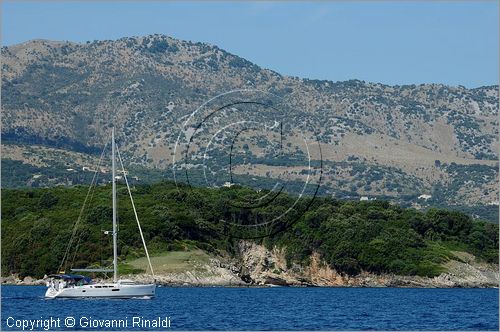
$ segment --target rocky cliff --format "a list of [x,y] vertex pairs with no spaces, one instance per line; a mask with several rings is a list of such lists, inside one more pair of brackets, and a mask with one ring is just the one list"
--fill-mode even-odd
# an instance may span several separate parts
[[[241,287],[289,286],[306,287],[413,287],[442,288],[465,287],[479,288],[499,286],[499,274],[498,265],[484,263],[477,261],[473,255],[462,252],[455,252],[455,259],[449,261],[444,264],[445,272],[438,276],[433,278],[414,276],[404,276],[389,274],[376,274],[363,272],[355,276],[350,276],[339,273],[322,262],[317,254],[312,254],[308,265],[302,265],[294,264],[288,265],[282,249],[275,248],[271,250],[252,242],[242,241],[239,246],[238,258],[214,257],[190,270],[157,274],[156,279],[159,284],[166,286],[218,286]],[[1,279],[2,284],[27,285],[45,285],[44,279],[38,280],[27,277],[22,280],[15,275]],[[123,276],[124,277],[143,282],[151,282],[151,276],[143,274]]]
[[262,246],[249,242],[240,242],[240,276],[252,284],[263,285],[269,284],[278,285],[311,286],[325,286],[376,287],[499,287],[499,273],[497,265],[478,262],[473,255],[461,252],[456,252],[455,259],[446,262],[444,266],[446,271],[437,277],[432,278],[413,276],[403,276],[384,274],[379,275],[363,272],[355,276],[350,276],[339,273],[322,262],[318,254],[311,255],[308,265],[303,266],[295,264],[288,266],[282,249],[269,250]]

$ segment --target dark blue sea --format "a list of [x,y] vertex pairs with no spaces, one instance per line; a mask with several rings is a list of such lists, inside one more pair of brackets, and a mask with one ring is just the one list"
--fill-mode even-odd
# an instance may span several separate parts
[[[397,288],[159,288],[155,299],[116,300],[47,300],[43,298],[45,286],[2,286],[1,330],[22,330],[22,324],[38,324],[33,330],[112,330],[147,330],[147,326],[156,326],[148,330],[494,330],[499,330],[499,289],[419,289]],[[116,328],[105,328],[106,322],[110,324],[113,319]],[[76,325],[68,329],[66,323]]]

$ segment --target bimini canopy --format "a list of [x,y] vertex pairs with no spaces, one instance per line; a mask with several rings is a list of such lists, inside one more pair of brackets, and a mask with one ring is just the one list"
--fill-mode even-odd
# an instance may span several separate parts
[[50,275],[49,277],[57,279],[70,280],[78,281],[82,280],[85,283],[90,283],[92,279],[89,277],[81,275],[71,274],[52,274],[54,275]]

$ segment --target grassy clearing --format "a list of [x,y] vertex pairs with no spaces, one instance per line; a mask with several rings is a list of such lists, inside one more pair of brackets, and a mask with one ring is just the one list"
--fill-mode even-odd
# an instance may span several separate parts
[[120,263],[118,266],[118,273],[123,275],[124,274],[137,274],[144,273],[145,271],[145,270],[141,268],[137,268],[129,264],[125,263]]
[[[176,273],[188,271],[204,271],[205,269],[203,266],[209,262],[209,255],[203,251],[198,249],[185,251],[175,251],[160,253],[151,257],[151,261],[155,273]],[[126,265],[134,269],[147,271],[149,270],[146,256],[126,262],[128,263]]]
[[469,253],[461,251],[453,251],[451,252],[453,255],[455,260],[458,260],[459,262],[466,263],[473,263],[475,260],[475,256]]

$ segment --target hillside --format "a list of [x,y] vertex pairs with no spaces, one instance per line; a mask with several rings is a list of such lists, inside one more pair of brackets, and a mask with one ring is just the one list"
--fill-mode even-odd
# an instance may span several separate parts
[[[192,274],[212,273],[232,273],[245,283],[271,278],[292,280],[291,283],[300,284],[300,275],[307,272],[310,278],[338,278],[360,282],[368,272],[375,278],[387,279],[387,275],[437,277],[445,273],[460,275],[460,271],[477,268],[494,273],[498,259],[498,225],[474,220],[463,213],[432,209],[425,213],[392,205],[385,201],[359,202],[340,201],[329,198],[316,198],[311,206],[309,197],[293,205],[296,198],[282,193],[272,204],[251,209],[236,207],[265,193],[238,187],[214,189],[181,187],[177,188],[174,183],[164,182],[151,185],[137,185],[133,191],[145,238],[161,279],[163,273],[179,273],[187,271]],[[60,187],[48,189],[4,189],[2,195],[2,272],[5,276],[11,273],[39,278],[58,270],[88,189],[85,185],[69,188]],[[97,187],[91,195],[75,234],[76,241],[70,249],[68,262],[63,268],[110,265],[112,256],[111,237],[101,231],[109,229],[111,220],[110,185]],[[142,245],[124,184],[118,184],[119,216],[119,260],[122,273],[143,272],[144,264]],[[290,207],[289,213],[282,214]]]
[[[2,48],[2,96],[3,184],[12,187],[30,187],[83,183],[89,177],[82,168],[94,166],[108,137],[111,123],[115,124],[124,156],[140,182],[171,178],[173,150],[180,131],[186,134],[195,124],[183,129],[183,123],[192,112],[212,97],[234,89],[258,89],[285,102],[271,112],[263,107],[239,106],[205,124],[207,131],[199,133],[203,144],[220,128],[243,119],[264,125],[244,132],[234,141],[236,160],[232,170],[242,182],[260,188],[272,187],[267,178],[285,176],[291,181],[304,181],[304,173],[307,169],[301,135],[310,141],[320,141],[323,163],[322,194],[347,199],[371,198],[388,199],[402,205],[423,208],[431,206],[453,207],[492,221],[498,220],[498,86],[469,89],[435,84],[392,86],[355,80],[343,82],[320,81],[286,76],[258,66],[213,45],[183,41],[160,35],[78,43],[37,40]],[[213,164],[225,164],[228,152],[227,137],[221,137],[211,154]],[[277,123],[282,126],[280,147],[284,147],[286,158],[276,158],[276,131],[266,130]],[[229,180],[214,172],[214,184],[219,185]],[[188,166],[200,170],[201,161],[193,157]],[[313,152],[312,159],[316,161],[321,157]],[[204,146],[200,144],[195,152],[199,153]],[[431,196],[422,200],[421,195]]]

